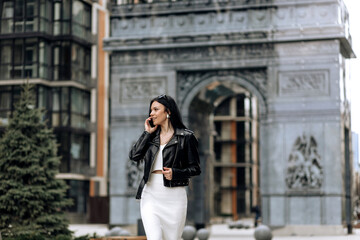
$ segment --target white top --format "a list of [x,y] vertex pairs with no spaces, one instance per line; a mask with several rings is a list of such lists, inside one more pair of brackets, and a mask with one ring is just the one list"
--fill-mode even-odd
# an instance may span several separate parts
[[162,152],[164,148],[166,145],[165,143],[164,145],[160,145],[160,150],[159,150],[154,162],[152,171],[159,170],[163,170],[163,156]]

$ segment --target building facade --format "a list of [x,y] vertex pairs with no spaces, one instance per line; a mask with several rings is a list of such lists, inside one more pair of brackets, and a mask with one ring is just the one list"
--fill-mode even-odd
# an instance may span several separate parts
[[57,177],[65,179],[69,186],[68,196],[74,200],[74,204],[69,210],[69,216],[72,222],[107,222],[108,216],[97,213],[95,206],[97,202],[102,202],[105,207],[104,212],[108,214],[107,193],[108,180],[107,176],[108,156],[107,146],[108,110],[108,70],[107,66],[108,62],[107,53],[102,50],[102,39],[108,36],[109,16],[106,0],[93,1],[84,0],[4,0],[0,2],[1,25],[0,34],[0,129],[4,130],[14,109],[14,104],[20,96],[21,86],[27,78],[31,84],[35,84],[37,106],[46,109],[45,117],[57,136],[61,160],[60,173]]
[[132,224],[140,217],[138,204],[133,197],[141,176],[136,173],[142,168],[129,162],[127,155],[131,145],[143,131],[143,124],[148,112],[148,102],[152,97],[165,93],[176,98],[186,123],[195,133],[199,140],[202,175],[193,179],[188,189],[189,197],[188,221],[199,226],[207,224],[212,220],[228,218],[236,219],[251,215],[253,207],[260,206],[263,223],[276,228],[279,234],[305,233],[315,234],[323,230],[333,234],[342,233],[342,226],[350,224],[352,206],[351,175],[351,132],[349,100],[346,91],[347,77],[346,59],[354,57],[348,25],[348,14],[343,1],[333,0],[249,0],[211,1],[205,0],[183,1],[113,1],[111,12],[111,36],[104,41],[104,49],[110,53],[111,103],[111,133],[110,224]]

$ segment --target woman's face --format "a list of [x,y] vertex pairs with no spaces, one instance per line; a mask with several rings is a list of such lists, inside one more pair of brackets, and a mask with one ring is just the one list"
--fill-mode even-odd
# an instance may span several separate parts
[[154,125],[161,125],[165,123],[167,119],[167,114],[166,109],[164,105],[156,101],[155,101],[151,104],[151,108],[150,117],[152,118]]

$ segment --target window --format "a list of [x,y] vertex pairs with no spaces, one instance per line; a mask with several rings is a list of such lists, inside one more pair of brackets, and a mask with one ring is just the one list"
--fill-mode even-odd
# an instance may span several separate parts
[[1,24],[1,33],[13,33],[36,32],[44,32],[51,35],[51,14],[52,0],[8,0],[2,2]]
[[[36,89],[37,97],[37,107],[46,109],[46,113],[45,118],[50,120],[49,124],[54,127],[58,127],[77,128],[85,132],[90,120],[90,93],[86,91],[74,88],[64,87],[51,88],[40,85],[37,85]],[[0,88],[0,114],[2,118],[6,118],[12,113],[14,104],[20,98],[21,86],[4,86]]]
[[51,15],[52,9],[51,11],[52,6],[52,2],[49,0],[40,0],[40,6],[39,27],[40,32],[43,32],[48,34],[52,34],[51,23]]
[[70,16],[71,10],[71,0],[65,0],[61,1],[58,1],[54,2],[54,18],[53,16],[54,24],[54,35],[69,35],[70,33],[70,28],[71,14]]
[[73,43],[72,46],[71,63],[72,61],[72,74],[71,79],[79,82],[85,84],[90,82],[90,67],[91,63],[90,62],[91,50],[83,47],[77,44]]
[[[72,80],[87,85],[91,83],[91,48],[82,46],[82,45],[68,41],[59,41],[54,43],[52,48],[50,42],[42,40],[38,38],[18,38],[14,40],[0,40],[0,70],[0,80],[3,79],[36,78],[41,78],[49,80],[62,81],[67,81]],[[50,61],[52,57],[54,61]]]
[[90,93],[77,89],[73,88],[71,90],[71,126],[77,128],[87,128],[88,123],[90,120]]
[[0,79],[10,79],[11,70],[12,64],[11,66],[12,58],[12,42],[10,41],[0,41]]
[[38,26],[37,22],[38,18],[38,9],[35,0],[26,0],[26,4],[25,21],[25,32],[33,32],[38,30]]
[[51,55],[51,48],[49,44],[47,42],[41,41],[39,44],[39,77],[45,79],[51,79],[51,67],[50,63]]
[[62,87],[64,88],[52,88],[52,97],[51,118],[52,126],[57,127],[70,127],[82,129],[86,129],[90,120],[90,93],[86,91],[74,88]]
[[33,32],[38,30],[38,26],[37,22],[38,18],[38,10],[37,5],[35,0],[15,0],[14,11],[14,27],[13,31],[17,33],[26,32]]
[[14,43],[14,50],[13,48],[14,53],[13,60],[14,58],[13,68],[11,72],[11,78],[23,78],[30,77],[28,78],[37,77],[37,48],[38,42],[37,44],[37,39],[16,39]]
[[48,64],[52,61],[51,60],[49,43],[45,41],[36,38],[29,38],[23,39],[19,39],[11,40],[0,40],[0,47],[1,51],[0,54],[1,57],[0,62],[0,67],[1,71],[0,76],[0,80],[3,79],[32,78],[38,78],[51,79],[51,65]]
[[61,127],[61,126],[65,127],[69,126],[69,105],[70,101],[69,94],[69,88],[53,88],[52,91],[52,107],[51,111],[52,115],[51,118],[52,126],[57,127]]
[[89,154],[90,152],[89,148],[90,144],[90,138],[89,134],[82,135],[73,133],[71,135],[70,160],[70,171],[73,173],[78,173],[88,175],[90,174],[89,170],[90,168],[89,167],[90,163],[89,162],[90,158]]
[[68,180],[67,183],[69,186],[68,194],[68,198],[74,199],[73,200],[73,205],[67,209],[71,212],[81,214],[86,214],[87,210],[87,204],[89,196],[89,181],[72,180]]
[[3,126],[8,124],[8,118],[11,111],[11,101],[12,103],[11,91],[8,90],[12,88],[8,87],[1,87],[0,90],[0,126]]
[[72,24],[73,30],[72,28],[73,35],[83,39],[87,39],[87,40],[91,39],[91,6],[83,2],[78,0],[74,0],[72,8],[72,15],[73,19]]
[[75,43],[65,42],[60,42],[54,46],[53,54],[54,58],[54,80],[71,80],[79,82],[86,85],[90,83],[91,73],[90,69],[91,65],[91,49],[80,45]]
[[11,1],[3,1],[2,5],[1,22],[1,33],[5,34],[7,33],[11,33],[12,31],[13,23],[14,11],[13,2]]
[[55,128],[55,133],[57,137],[57,142],[59,143],[59,147],[58,152],[61,157],[60,172],[68,172],[76,174],[81,174],[89,176],[93,174],[93,172],[90,168],[90,133],[77,133],[73,132],[68,129],[59,129]]
[[[49,119],[50,114],[51,114],[49,110],[50,110],[51,102],[51,93],[49,88],[47,87],[42,86],[38,85],[37,88],[37,107],[43,109],[47,110],[43,112],[43,120]],[[51,122],[48,121],[47,124],[50,128],[51,125]]]
[[257,156],[258,143],[256,99],[248,92],[244,92],[224,99],[218,104],[214,110],[213,125],[216,132],[213,142],[215,156],[215,160],[213,172],[214,176],[214,196],[213,194],[215,214],[219,216],[234,216],[235,218],[240,215],[248,217],[251,213],[251,207],[256,205],[256,201],[258,192],[258,181],[256,177],[258,173],[258,163]]
[[38,77],[38,72],[37,74],[38,66],[38,55],[37,57],[38,49],[38,44],[37,39],[26,39],[25,42],[24,55],[25,67],[23,77],[30,77],[28,78]]
[[8,125],[9,117],[11,116],[12,112],[14,109],[14,104],[18,102],[20,98],[20,94],[21,90],[20,86],[0,86],[0,126],[4,126]]
[[71,78],[71,61],[70,57],[71,51],[71,46],[70,42],[59,42],[55,45],[53,54],[54,56],[54,61],[53,59],[54,65],[54,70],[53,74],[54,74],[53,78],[55,81],[60,80],[70,80]]

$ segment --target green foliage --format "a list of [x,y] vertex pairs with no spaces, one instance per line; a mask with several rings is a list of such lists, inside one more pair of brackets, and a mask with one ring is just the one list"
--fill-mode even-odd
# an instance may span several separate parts
[[72,237],[69,235],[59,235],[55,237],[46,238],[43,236],[39,234],[23,234],[12,237],[6,237],[2,239],[5,240],[45,240],[49,239],[54,240],[89,240],[92,238],[100,238],[94,233],[92,236],[87,234],[87,235],[80,236],[78,237]]
[[60,235],[56,236],[55,240],[72,240],[72,237],[68,235]]
[[34,240],[37,235],[52,239],[52,236],[56,236],[61,234],[70,236],[71,232],[68,229],[68,224],[62,209],[71,205],[71,201],[65,197],[67,187],[64,181],[54,178],[59,171],[60,158],[57,155],[57,145],[52,130],[47,128],[46,124],[42,119],[43,113],[41,109],[34,108],[35,104],[31,86],[27,83],[24,88],[19,101],[15,106],[15,110],[7,128],[3,136],[0,141],[0,232],[3,237],[34,236]]
[[22,234],[15,237],[5,238],[3,239],[5,240],[45,240],[45,237],[38,234]]

